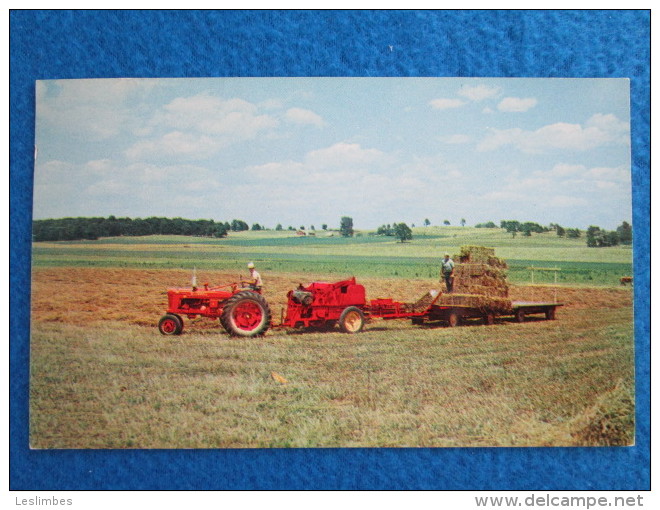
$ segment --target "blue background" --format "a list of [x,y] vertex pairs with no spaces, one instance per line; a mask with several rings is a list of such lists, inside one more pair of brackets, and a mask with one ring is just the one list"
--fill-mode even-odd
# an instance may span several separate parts
[[[10,11],[10,490],[185,489],[609,489],[650,489],[650,11],[23,11]],[[625,77],[631,79],[631,98],[636,301],[637,445],[626,448],[287,449],[279,450],[96,450],[30,451],[28,446],[30,241],[34,134],[34,80],[44,79],[136,77],[220,77],[224,76],[577,77]]]

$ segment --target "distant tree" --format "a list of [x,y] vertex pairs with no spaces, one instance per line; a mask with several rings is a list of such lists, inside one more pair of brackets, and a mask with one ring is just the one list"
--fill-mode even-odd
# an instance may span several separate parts
[[341,218],[340,225],[340,230],[339,228],[340,234],[344,237],[351,237],[354,235],[353,222],[353,218],[345,216]]
[[424,221],[424,226],[429,227],[431,223],[429,219],[427,217]]
[[234,231],[244,231],[249,230],[249,225],[248,227],[247,223],[242,220],[233,219],[231,225],[231,230]]
[[264,229],[260,224],[256,223],[252,225],[251,230],[253,231],[257,231],[264,230]]
[[519,221],[515,220],[502,220],[500,224],[501,228],[505,228],[507,232],[518,232],[522,230],[521,228],[521,224]]
[[581,236],[581,232],[579,229],[575,228],[576,229],[566,229],[566,234],[567,238],[580,238]]
[[464,227],[466,223],[465,217],[464,219],[463,217],[460,221],[462,227]]
[[415,226],[415,225],[413,222],[411,225],[411,228],[414,228]]
[[291,231],[295,230],[292,226],[288,226],[288,230]]
[[480,223],[475,225],[475,228],[498,228],[496,224],[494,222],[490,221],[486,223]]
[[310,228],[310,230],[315,231],[315,229],[314,225],[311,225]]
[[393,231],[394,229],[394,234],[402,243],[408,240],[412,240],[412,230],[404,223],[394,224]]
[[560,225],[556,225],[555,228],[557,236],[562,237],[564,237],[566,234],[566,230],[562,227]]
[[626,245],[632,244],[633,238],[632,228],[630,224],[625,221],[615,230],[617,231],[620,243]]
[[445,226],[449,226],[450,225],[450,221],[448,220],[444,220],[443,223]]
[[281,223],[278,223],[275,230],[278,231],[282,231],[283,229],[283,227]]
[[597,247],[599,244],[599,240],[601,236],[601,231],[600,227],[594,226],[590,226],[587,230],[586,236],[587,236],[586,242],[588,247]]
[[299,230],[305,231],[303,230],[305,230],[305,226],[303,225],[302,224],[299,228]]
[[390,224],[386,225],[383,225],[377,228],[376,235],[394,236],[394,232]]
[[542,233],[548,230],[547,228],[542,226],[537,223],[531,222],[526,222],[521,224],[519,230],[523,232],[523,233],[527,232],[531,232],[538,233]]
[[328,227],[327,224],[322,224],[322,228],[325,232],[326,231]]

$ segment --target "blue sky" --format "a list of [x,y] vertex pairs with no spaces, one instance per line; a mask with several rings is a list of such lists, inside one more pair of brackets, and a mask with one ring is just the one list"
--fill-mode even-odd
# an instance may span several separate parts
[[442,224],[445,219],[456,225],[463,217],[468,224],[509,219],[584,228],[594,224],[612,230],[631,215],[629,81],[621,79],[302,78],[221,78],[217,79],[127,79],[40,81],[36,83],[36,150],[34,201],[34,219],[80,216],[178,217],[230,221],[235,218],[273,228],[276,224],[338,227],[341,216],[351,216],[357,229],[395,222]]

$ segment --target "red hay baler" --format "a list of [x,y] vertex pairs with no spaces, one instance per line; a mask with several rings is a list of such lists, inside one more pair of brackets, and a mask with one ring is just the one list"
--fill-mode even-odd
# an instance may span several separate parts
[[168,299],[168,306],[166,314],[160,319],[158,326],[161,333],[165,335],[179,335],[183,330],[183,315],[191,319],[201,316],[219,320],[223,327],[230,335],[247,337],[263,335],[271,325],[271,312],[268,304],[263,296],[257,291],[246,288],[237,283],[210,289],[206,283],[202,290],[195,287],[182,289],[169,289],[167,293]]
[[301,285],[295,290],[289,291],[286,313],[281,325],[285,327],[331,327],[338,323],[342,330],[348,333],[356,333],[362,330],[365,322],[366,304],[366,294],[364,286],[356,283],[355,277],[335,283],[315,282],[305,287]]

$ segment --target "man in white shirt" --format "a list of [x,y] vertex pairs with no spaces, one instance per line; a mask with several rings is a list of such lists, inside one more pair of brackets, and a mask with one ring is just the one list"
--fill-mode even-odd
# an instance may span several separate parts
[[261,277],[259,273],[255,268],[255,266],[253,262],[248,263],[248,268],[250,272],[251,280],[249,283],[249,287],[253,290],[260,291],[263,285]]

